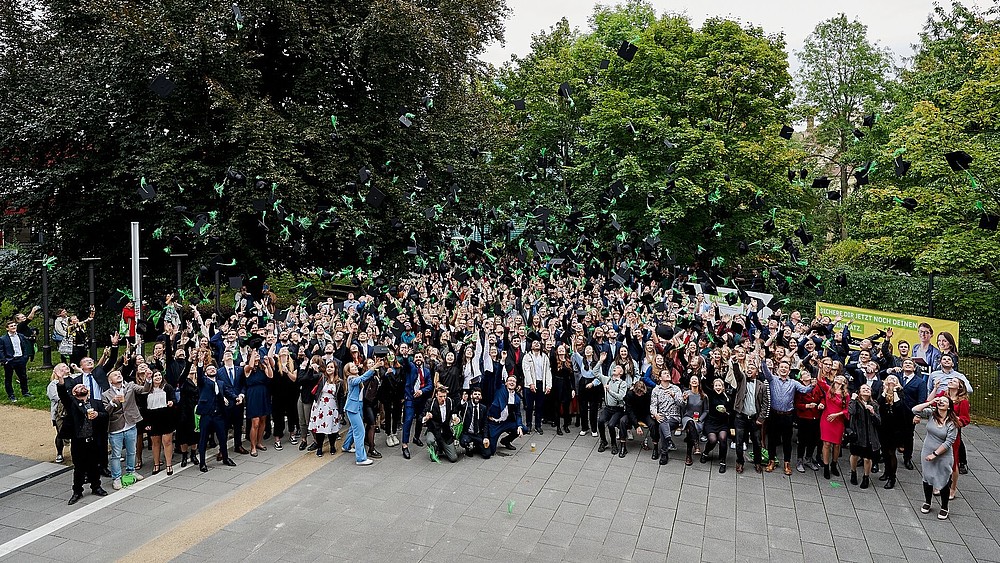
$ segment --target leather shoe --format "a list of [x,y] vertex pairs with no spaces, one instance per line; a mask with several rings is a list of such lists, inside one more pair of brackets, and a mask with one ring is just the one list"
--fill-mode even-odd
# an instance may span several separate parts
[[789,477],[792,473],[790,462],[785,461],[784,464],[783,468],[784,474]]
[[374,449],[373,449],[368,452],[368,457],[376,459],[380,459],[382,458],[382,454],[378,451]]
[[243,455],[247,455],[249,452],[248,450],[241,446],[234,449],[239,454]]
[[[598,452],[601,453],[605,452],[608,448],[608,444],[605,442],[601,442],[598,448]],[[618,452],[617,451],[617,447],[616,446],[613,450],[613,454]]]
[[771,461],[769,461],[765,469],[765,471],[769,473],[774,471],[776,464],[772,459]]
[[540,427],[539,427],[535,429],[535,432],[539,434],[539,435],[543,435],[544,433],[543,429]]
[[502,443],[505,449],[514,451],[514,450],[518,449],[515,446],[510,443]]
[[908,470],[914,470],[914,465],[912,461],[913,460],[907,459],[904,462],[904,467]]
[[669,457],[665,452],[659,459],[659,465],[667,465],[669,461]]
[[219,452],[216,456],[216,460],[217,462],[222,461],[222,454],[220,453]]
[[203,472],[207,472],[208,470],[208,469],[207,465],[203,464],[201,464],[200,467],[200,471]]
[[97,496],[104,497],[104,496],[108,496],[109,493],[101,487],[97,487],[99,488],[92,490],[92,493]]
[[71,497],[68,502],[68,505],[73,505],[77,503],[82,497],[82,494],[76,493],[74,493]]
[[658,446],[653,446],[652,451],[651,459],[654,460],[660,459],[661,455],[660,456],[660,451]]
[[627,448],[624,442],[620,445],[619,449],[619,453],[618,451],[619,458],[623,458],[626,457],[627,453]]
[[402,448],[402,454],[405,459],[411,459],[411,454],[410,456],[409,448]]
[[231,459],[230,458],[226,458],[223,462],[224,465],[231,467],[235,467],[237,464]]
[[413,441],[414,444],[419,447],[423,447],[424,445],[424,443],[417,437],[415,437]]

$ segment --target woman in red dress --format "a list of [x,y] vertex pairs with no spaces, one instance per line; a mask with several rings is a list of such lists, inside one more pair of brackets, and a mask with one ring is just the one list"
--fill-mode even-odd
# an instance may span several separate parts
[[839,457],[843,436],[848,418],[849,398],[846,379],[843,375],[839,375],[834,378],[832,385],[821,378],[818,383],[824,390],[824,399],[818,406],[822,413],[820,420],[820,438],[823,444],[823,456],[824,478],[830,480],[831,474],[839,477],[840,471],[836,461]]

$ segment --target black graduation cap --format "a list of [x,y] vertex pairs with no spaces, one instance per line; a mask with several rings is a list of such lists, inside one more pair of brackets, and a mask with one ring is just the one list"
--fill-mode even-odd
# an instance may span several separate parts
[[242,276],[232,276],[228,278],[229,287],[232,289],[238,290],[243,286],[243,280]]
[[626,40],[623,41],[618,50],[617,55],[628,62],[632,62],[637,51],[637,46]]
[[410,119],[408,115],[404,113],[404,114],[399,115],[398,119],[401,125],[405,128],[410,128],[413,124],[412,120]]
[[241,183],[245,181],[245,175],[232,167],[227,170],[227,179],[234,182]]
[[998,228],[998,224],[1000,224],[1000,216],[991,214],[983,213],[980,218],[979,225],[980,229],[996,231]]
[[781,129],[779,136],[789,141],[792,137],[793,132],[794,134],[794,129],[788,125],[784,125]]
[[802,242],[804,244],[810,244],[814,240],[814,236],[810,233],[805,230],[804,225],[800,225],[794,233]]
[[558,92],[559,96],[568,99],[572,96],[573,92],[572,88],[568,82],[564,82],[558,87]]
[[166,98],[171,94],[175,87],[175,83],[164,74],[159,74],[150,83],[149,88],[161,98]]
[[359,184],[366,184],[371,177],[371,173],[370,169],[366,166],[359,167],[358,174]]
[[120,292],[116,292],[105,302],[105,307],[109,309],[121,308],[127,303],[128,297]]
[[831,190],[827,192],[827,196],[829,200],[834,201],[840,200],[842,195],[840,191],[838,190]]
[[839,286],[843,287],[846,287],[848,282],[847,279],[846,273],[841,273],[837,276],[836,281],[836,282]]
[[788,281],[784,278],[779,278],[776,285],[779,291],[783,294],[787,294],[790,289],[790,285]]
[[562,265],[565,261],[565,259],[561,258],[552,258],[547,264],[547,266],[552,267],[556,267]]
[[902,156],[897,156],[894,160],[894,167],[897,178],[901,178],[905,176],[910,168],[911,162],[903,159]]
[[817,189],[827,189],[831,183],[831,179],[825,176],[821,176],[814,179],[812,183],[811,187]]
[[858,187],[866,185],[870,183],[868,174],[870,169],[870,164],[861,168],[854,172],[854,176]]
[[515,110],[522,111],[526,110],[526,103],[524,99],[518,99],[513,101],[513,103]]
[[138,189],[138,194],[143,201],[151,200],[155,198],[157,194],[156,186],[152,183],[143,181]]
[[765,233],[769,233],[774,231],[776,227],[775,222],[773,218],[768,218],[765,222],[762,227]]
[[661,242],[660,238],[652,235],[649,235],[643,242],[645,250],[651,251],[655,249]]
[[860,140],[864,138],[865,137],[865,133],[859,129],[855,128],[852,133],[855,138]]
[[537,251],[541,254],[552,254],[552,249],[550,245],[544,241],[540,240],[536,240],[534,244]]
[[382,205],[386,196],[377,186],[371,186],[371,187],[366,197],[366,204],[375,209],[379,209]]
[[874,126],[876,117],[874,114],[864,115],[863,118],[862,125],[870,128]]
[[764,208],[765,200],[765,196],[761,193],[757,193],[751,201],[750,203],[750,207],[755,210],[760,210]]
[[655,203],[655,196],[653,192],[648,192],[646,198],[646,204],[647,208],[651,208],[653,203]]
[[739,298],[738,293],[736,292],[728,292],[725,297],[725,301],[731,306],[735,305]]
[[621,286],[625,286],[627,282],[628,281],[617,273],[615,273],[612,277],[613,281]]
[[618,179],[610,185],[608,189],[608,193],[613,197],[619,197],[625,193],[626,189],[622,180]]
[[608,69],[610,64],[610,60],[608,59],[602,59],[599,64],[599,69]]
[[787,174],[789,182],[793,182],[796,178],[797,173],[793,170],[788,170]]
[[153,340],[156,336],[155,324],[146,319],[141,319],[136,322],[136,333],[145,340]]
[[462,269],[458,269],[452,276],[455,280],[461,283],[465,283],[469,279],[469,275],[466,270]]
[[614,218],[612,218],[610,224],[613,229],[617,231],[622,231],[622,228],[619,222]]
[[911,212],[915,210],[919,203],[914,197],[908,197],[900,200],[896,197],[898,203],[906,209]]
[[973,160],[971,156],[964,151],[956,151],[947,153],[944,155],[951,169],[956,172],[968,170]]
[[804,281],[804,283],[807,287],[814,288],[818,285],[819,281],[817,277],[810,273],[807,276]]
[[423,212],[424,217],[428,220],[434,220],[436,216],[436,209],[433,207],[427,207]]
[[251,351],[255,351],[262,347],[264,342],[264,337],[258,334],[251,334],[246,340],[246,345]]
[[739,241],[738,246],[738,251],[740,255],[744,255],[748,254],[749,250],[749,247],[746,241]]

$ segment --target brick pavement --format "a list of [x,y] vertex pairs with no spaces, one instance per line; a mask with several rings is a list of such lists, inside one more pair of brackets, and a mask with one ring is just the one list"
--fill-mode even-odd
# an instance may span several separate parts
[[[512,457],[433,464],[416,447],[411,461],[384,447],[385,458],[369,468],[354,467],[352,455],[326,460],[316,472],[221,528],[182,554],[180,560],[308,561],[338,559],[397,561],[464,559],[553,561],[606,560],[667,561],[893,561],[1000,561],[1000,473],[990,461],[1000,459],[1000,429],[970,427],[965,432],[969,446],[970,474],[962,477],[949,522],[918,513],[922,497],[919,471],[900,470],[898,488],[860,490],[841,479],[835,488],[819,474],[737,474],[732,470],[721,476],[714,465],[685,467],[676,452],[668,466],[660,466],[634,446],[625,460],[596,452],[595,438],[547,434],[519,440],[519,451]],[[22,548],[1,561],[106,560],[120,557],[171,529],[177,521],[196,516],[211,503],[266,474],[273,474],[301,454],[288,446],[283,452],[265,451],[260,458],[238,457],[238,468],[217,468],[204,475],[188,469]],[[0,500],[0,544],[68,512],[69,477],[64,475]],[[536,441],[535,454],[526,446]]]

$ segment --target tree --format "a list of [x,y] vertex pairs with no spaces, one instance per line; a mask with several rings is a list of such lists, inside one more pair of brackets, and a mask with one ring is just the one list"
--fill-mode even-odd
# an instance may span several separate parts
[[835,17],[819,23],[805,41],[802,50],[796,53],[801,64],[796,80],[801,114],[816,116],[820,121],[815,130],[815,141],[818,146],[817,158],[826,162],[839,179],[839,188],[843,199],[849,194],[849,176],[862,164],[854,160],[850,151],[855,138],[854,131],[860,124],[864,112],[874,112],[882,106],[884,99],[884,90],[891,64],[891,56],[887,50],[867,39],[867,26],[856,20],[851,21],[842,13]]
[[[82,255],[104,254],[102,286],[124,285],[128,221],[140,220],[150,274],[172,280],[168,252],[187,251],[195,267],[221,255],[238,260],[233,273],[299,272],[336,263],[361,264],[389,262],[412,240],[436,242],[452,227],[470,219],[495,184],[495,170],[474,149],[487,149],[500,130],[491,126],[492,105],[480,88],[481,63],[475,58],[489,42],[501,39],[506,4],[490,0],[258,1],[239,3],[239,17],[228,0],[119,3],[110,1],[23,0],[1,29],[3,83],[0,87],[0,153],[4,154],[0,196],[7,205],[27,208],[30,222],[47,230],[46,253],[59,256],[61,264],[71,268]],[[424,219],[423,209],[444,203],[453,186],[461,195],[435,223]],[[165,98],[152,93],[148,84],[160,75],[176,85]],[[386,205],[377,209],[363,204],[371,186],[386,194]],[[156,198],[142,202],[136,193],[142,185],[156,187]],[[428,189],[415,190],[418,177],[428,177]]]

